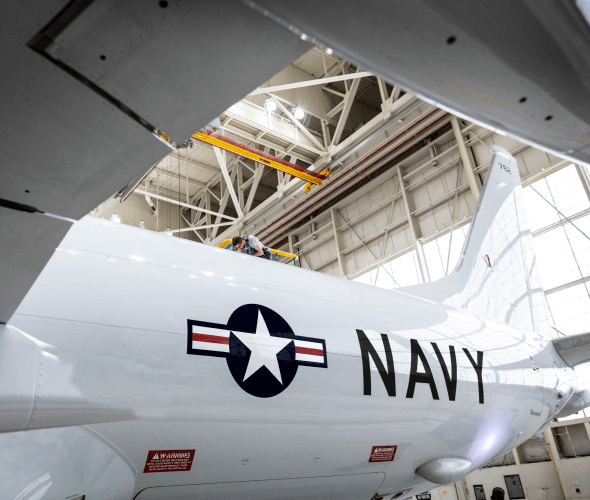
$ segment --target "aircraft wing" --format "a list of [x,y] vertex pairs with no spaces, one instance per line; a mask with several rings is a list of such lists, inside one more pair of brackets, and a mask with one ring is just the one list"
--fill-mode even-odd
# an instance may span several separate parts
[[573,1],[551,0],[495,0],[486,2],[425,0],[402,0],[394,2],[371,0],[360,2],[354,0],[300,1],[248,0],[248,4],[303,37],[330,48],[346,59],[417,95],[422,99],[492,129],[503,131],[524,142],[571,159],[590,163],[590,85],[587,78],[590,71],[590,26]]
[[[309,45],[240,2],[233,2],[229,10],[210,2],[102,2],[53,0],[49,2],[14,2],[4,8],[0,28],[5,37],[0,55],[2,106],[0,154],[2,158],[0,193],[0,323],[6,323],[71,225],[166,155],[170,148],[152,132],[157,128],[177,142],[181,142],[252,90],[292,62],[307,50]],[[38,212],[47,212],[70,220],[45,217]],[[29,208],[15,210],[19,203]]]

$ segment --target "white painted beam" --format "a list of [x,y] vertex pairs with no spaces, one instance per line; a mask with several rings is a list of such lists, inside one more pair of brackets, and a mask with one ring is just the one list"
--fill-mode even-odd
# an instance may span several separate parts
[[196,236],[200,239],[201,242],[205,242],[203,238],[193,226],[187,218],[182,214],[181,215],[183,219],[191,228],[194,232]]
[[171,177],[177,180],[179,179],[183,180],[188,183],[198,187],[205,187],[206,183],[192,179],[188,177],[188,171],[186,177],[182,177],[175,173],[167,171],[161,168],[157,167],[153,169],[153,171],[169,177]]
[[136,193],[150,196],[152,198],[158,199],[166,202],[178,205],[189,208],[193,210],[199,211],[232,220],[237,220],[236,218],[232,217],[191,205],[169,198],[145,191],[137,189],[134,192]]
[[377,78],[377,81],[381,97],[382,102],[385,102],[388,98],[386,83],[380,78]]
[[[263,146],[267,146],[277,151],[286,152],[284,147],[267,139],[262,137],[257,140],[255,135],[240,129],[232,126],[229,126],[225,129],[230,133],[236,136],[259,144]],[[297,152],[292,152],[297,158],[309,164],[313,164],[315,160],[311,157]],[[316,148],[311,148],[307,145],[297,144],[297,146],[316,155],[321,154],[321,151],[316,150]],[[282,141],[283,137],[286,142],[291,142],[292,138],[288,139],[277,133],[273,134]],[[259,127],[250,122],[249,126]]]
[[245,211],[246,215],[250,210],[257,190],[262,176],[264,167],[260,164],[258,164],[257,169],[252,179],[253,181],[252,187],[249,194],[244,211]]
[[226,157],[225,150],[222,151],[219,147],[214,147],[215,154],[219,162],[220,167],[226,183],[226,189],[228,190],[233,202],[235,208],[237,212],[239,217],[243,216],[242,208],[241,207],[237,196],[236,195],[229,173],[226,166]]
[[311,142],[318,147],[321,152],[325,151],[324,147],[311,133],[301,122],[294,117],[280,101],[276,96],[270,94],[274,101],[281,110],[292,122]]
[[190,159],[180,156],[180,161],[192,166],[200,168],[215,173],[219,173],[219,169],[217,167],[206,164]]
[[359,86],[360,80],[355,80],[352,84],[345,97],[343,101],[344,105],[332,141],[332,145],[337,145],[339,142],[351,109],[357,91]]
[[166,231],[158,231],[161,233],[167,233],[169,232],[174,233],[178,233],[190,231],[194,231],[204,229],[214,228],[216,227],[230,225],[234,223],[232,222],[222,222],[224,223],[206,225],[200,226],[191,227]]
[[[229,198],[229,191],[226,186],[225,191],[222,196],[220,205],[219,210],[220,214],[224,212],[228,202]],[[210,241],[214,241],[216,237],[219,228],[214,226],[211,231]],[[231,174],[230,179],[230,184],[232,184],[235,178],[238,170],[234,168]],[[221,218],[219,214],[214,223],[217,224],[221,222]],[[237,220],[236,218],[232,220]]]
[[479,183],[476,181],[469,155],[466,149],[457,118],[453,116],[451,122],[462,160],[471,190],[473,196],[476,202],[478,201],[480,194],[480,190]]
[[347,74],[312,80],[281,85],[263,88],[259,88],[250,93],[249,95],[256,95],[293,89],[319,85],[324,85],[328,83],[347,80],[363,78],[363,77],[374,76],[372,72],[356,72],[358,73]]
[[336,221],[334,208],[330,210],[331,215],[333,235],[334,237],[336,248],[339,267],[342,278],[345,278],[347,274],[345,263],[341,252],[341,248],[340,233],[336,229]]

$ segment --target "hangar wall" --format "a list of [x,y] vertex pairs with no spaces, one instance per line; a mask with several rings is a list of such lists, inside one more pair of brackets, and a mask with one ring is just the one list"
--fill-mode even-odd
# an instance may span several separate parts
[[[476,199],[471,191],[456,141],[452,133],[448,133],[435,144],[438,159],[435,166],[428,149],[421,151],[382,174],[371,183],[332,207],[338,238],[338,246],[334,234],[332,216],[329,210],[302,228],[291,233],[291,246],[303,254],[302,266],[337,276],[353,279],[391,260],[417,249],[422,262],[420,247],[450,231],[470,222],[476,207]],[[568,162],[481,127],[471,126],[469,131],[464,134],[467,145],[473,156],[473,168],[480,186],[484,182],[491,157],[489,146],[494,144],[506,147],[516,158],[525,185],[568,165]],[[338,265],[338,252],[342,255],[343,269]],[[398,175],[398,166],[402,176],[403,194]],[[426,273],[423,280],[430,281]],[[408,212],[413,220],[410,224]]]
[[[486,500],[490,498],[494,487],[500,487],[506,491],[505,500],[515,500],[520,497],[529,500],[586,500],[590,498],[590,476],[588,472],[590,465],[590,418],[577,418],[575,414],[574,419],[557,422],[553,422],[550,429],[544,433],[544,440],[530,440],[484,467],[473,472],[462,481],[434,489],[430,492],[433,500]],[[522,487],[522,492],[515,488],[519,480]],[[476,498],[476,488],[480,493]],[[510,488],[513,494],[508,496]]]
[[[171,204],[162,202],[154,198],[153,202],[157,208],[157,212],[154,212],[143,195],[132,193],[124,203],[115,203],[102,213],[100,218],[111,219],[116,212],[122,223],[137,227],[143,219],[145,225],[145,229],[160,232],[165,232],[168,227],[173,230],[180,228],[188,228],[187,222],[179,218],[178,207]],[[198,239],[192,231],[179,232],[180,237],[194,241]],[[154,213],[158,214],[154,218]]]

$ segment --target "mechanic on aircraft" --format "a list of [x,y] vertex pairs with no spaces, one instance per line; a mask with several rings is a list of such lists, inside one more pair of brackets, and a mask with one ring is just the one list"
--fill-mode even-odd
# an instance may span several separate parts
[[270,252],[255,236],[249,235],[242,236],[236,236],[231,240],[235,250],[240,252],[270,260]]

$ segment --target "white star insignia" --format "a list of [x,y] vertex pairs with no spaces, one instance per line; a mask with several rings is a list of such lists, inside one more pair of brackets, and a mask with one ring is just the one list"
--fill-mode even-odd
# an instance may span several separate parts
[[244,381],[264,366],[268,369],[277,380],[282,384],[280,368],[278,363],[277,354],[289,344],[293,340],[284,338],[276,337],[271,336],[269,332],[263,317],[259,309],[256,329],[256,333],[252,334],[241,332],[232,332],[251,352],[247,368],[244,377]]

